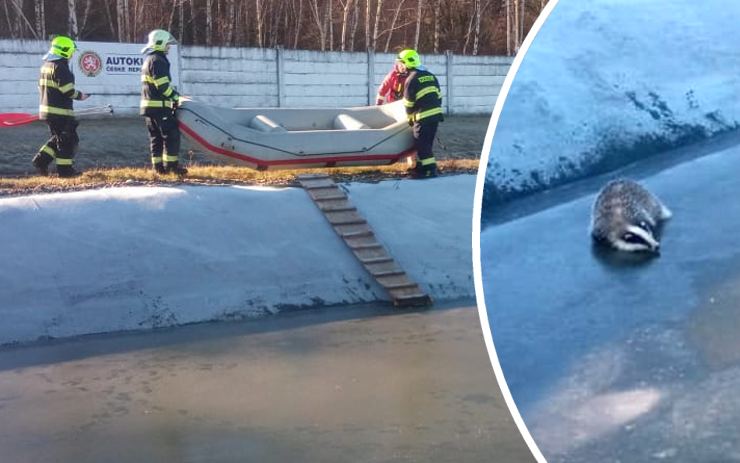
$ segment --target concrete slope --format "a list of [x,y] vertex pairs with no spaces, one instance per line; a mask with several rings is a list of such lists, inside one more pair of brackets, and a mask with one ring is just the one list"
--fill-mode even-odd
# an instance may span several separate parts
[[[131,187],[0,199],[0,240],[5,244],[0,272],[0,343],[101,332],[175,325],[201,321],[250,317],[287,308],[376,301],[386,297],[332,230],[302,189],[291,188],[235,187]],[[346,185],[351,197],[412,278],[418,280],[437,300],[473,296],[470,256],[470,221],[475,178],[469,174],[423,181],[397,181],[368,185]]]

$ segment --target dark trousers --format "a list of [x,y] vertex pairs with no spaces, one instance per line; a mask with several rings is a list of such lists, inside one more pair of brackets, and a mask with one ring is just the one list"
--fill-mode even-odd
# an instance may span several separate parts
[[71,169],[73,163],[73,159],[79,143],[79,138],[76,131],[78,122],[72,117],[48,116],[46,121],[49,127],[51,135],[50,139],[42,146],[33,161],[34,165],[45,168],[53,161],[56,160],[57,170]]
[[422,122],[415,122],[413,126],[413,137],[415,141],[415,148],[417,152],[417,169],[419,165],[425,167],[436,163],[433,153],[433,146],[438,126],[438,121],[430,122],[420,121]]
[[177,167],[179,159],[178,158],[180,147],[180,133],[176,118],[173,113],[159,116],[146,116],[146,125],[149,133],[150,145],[150,151],[152,164],[155,168],[168,167]]

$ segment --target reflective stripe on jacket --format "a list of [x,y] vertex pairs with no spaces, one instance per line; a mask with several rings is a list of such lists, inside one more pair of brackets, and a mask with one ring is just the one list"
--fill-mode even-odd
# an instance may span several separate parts
[[438,122],[443,120],[442,97],[440,87],[437,78],[430,72],[423,68],[419,68],[411,71],[407,79],[406,78],[403,102],[410,120],[417,122],[421,121],[432,122]]
[[175,103],[179,98],[178,94],[171,85],[170,64],[163,52],[156,51],[149,53],[144,62],[141,69],[141,87],[140,114],[150,116],[160,116],[166,113],[170,113]]
[[40,70],[39,88],[40,92],[39,117],[42,120],[47,119],[49,115],[65,117],[74,117],[73,104],[73,100],[80,98],[80,92],[75,89],[75,79],[69,68],[67,59],[58,59],[51,61],[45,61]]

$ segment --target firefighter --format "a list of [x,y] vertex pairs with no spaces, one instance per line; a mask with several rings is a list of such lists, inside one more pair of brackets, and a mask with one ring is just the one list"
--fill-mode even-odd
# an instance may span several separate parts
[[385,77],[379,88],[376,100],[376,105],[380,105],[400,100],[403,98],[404,83],[409,73],[400,61],[396,60],[392,69]]
[[438,125],[443,119],[443,113],[441,105],[441,91],[437,78],[422,65],[418,53],[412,49],[406,49],[399,52],[398,59],[409,72],[405,85],[403,102],[405,106],[409,124],[413,127],[413,134],[417,155],[416,166],[408,172],[412,178],[427,178],[436,176],[436,161],[433,154],[433,145]]
[[76,43],[69,37],[60,35],[53,38],[50,49],[43,58],[44,62],[40,70],[39,88],[40,94],[39,119],[47,122],[52,136],[40,149],[33,159],[32,164],[40,175],[48,176],[48,168],[52,161],[56,161],[56,169],[59,177],[72,177],[78,175],[73,166],[73,160],[79,141],[76,131],[78,124],[74,116],[73,105],[73,100],[85,100],[90,96],[75,89],[75,79],[69,68],[69,60],[76,51]]
[[180,96],[171,84],[170,64],[166,56],[169,50],[170,45],[176,42],[170,33],[164,30],[157,29],[150,32],[148,36],[148,42],[141,52],[146,55],[141,70],[141,86],[140,115],[145,116],[147,128],[149,133],[152,168],[159,174],[173,173],[184,176],[188,170],[179,165],[180,133],[175,114]]

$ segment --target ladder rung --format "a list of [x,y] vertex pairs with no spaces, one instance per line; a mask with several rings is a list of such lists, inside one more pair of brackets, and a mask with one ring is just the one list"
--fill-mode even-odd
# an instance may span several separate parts
[[373,264],[380,263],[393,262],[393,258],[391,257],[374,257],[376,258],[372,258],[360,259],[363,264]]
[[389,290],[415,287],[419,286],[415,283],[411,282],[412,283],[406,283],[391,285],[382,285]]
[[380,244],[378,243],[374,243],[372,244],[368,244],[350,245],[350,247],[354,250],[373,249],[377,248],[381,248],[384,247]]
[[384,277],[395,276],[404,275],[405,273],[404,271],[400,270],[394,270],[390,271],[384,271],[373,273],[371,272],[372,275],[377,278]]
[[358,237],[371,236],[375,233],[371,230],[367,230],[365,231],[350,232],[344,233],[340,233],[341,237],[344,238],[354,238]]
[[321,209],[323,213],[343,212],[357,211],[356,207],[350,206],[346,206],[348,207],[343,207],[331,208]]
[[349,219],[342,221],[332,221],[329,219],[330,223],[335,226],[344,225],[357,225],[364,224],[368,223],[363,219],[362,218],[358,219]]
[[427,294],[423,293],[414,293],[416,294],[405,295],[397,297],[393,299],[404,301],[402,300],[415,299],[430,299],[430,298]]
[[339,195],[330,195],[318,197],[315,198],[315,201],[333,200],[340,199],[347,199],[347,196],[343,194]]
[[305,186],[304,188],[307,190],[311,190],[330,189],[335,189],[337,188],[336,185],[332,184],[333,185],[329,185],[309,186]]

